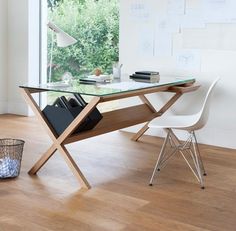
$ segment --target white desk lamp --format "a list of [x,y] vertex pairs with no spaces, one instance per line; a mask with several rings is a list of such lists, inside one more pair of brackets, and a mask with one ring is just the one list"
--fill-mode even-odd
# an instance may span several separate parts
[[52,65],[52,61],[53,55],[52,57],[53,49],[53,37],[55,32],[56,35],[57,43],[58,48],[59,47],[67,47],[76,43],[77,41],[77,40],[65,32],[57,26],[51,22],[49,21],[47,25],[49,29],[50,28],[53,31],[52,36],[52,40],[50,60],[49,79],[49,84],[51,81],[51,77]]

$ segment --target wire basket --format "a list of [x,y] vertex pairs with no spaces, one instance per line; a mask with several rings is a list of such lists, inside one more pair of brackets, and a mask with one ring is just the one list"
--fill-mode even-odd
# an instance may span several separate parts
[[0,139],[0,179],[17,177],[18,176],[20,172],[21,162],[23,152],[23,148],[25,141],[17,139],[6,138],[4,139]]

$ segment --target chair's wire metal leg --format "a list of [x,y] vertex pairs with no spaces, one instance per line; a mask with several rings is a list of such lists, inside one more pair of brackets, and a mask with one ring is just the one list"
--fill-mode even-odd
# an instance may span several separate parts
[[[192,130],[190,133],[189,131],[189,136],[187,140],[183,145],[181,149],[179,150],[187,164],[193,173],[194,175],[200,183],[201,184],[201,188],[204,189],[204,186],[202,176],[202,171],[200,164],[199,156],[197,152],[197,146],[195,142],[193,142],[194,137],[194,133]],[[191,158],[192,158],[195,169],[193,169],[193,168],[185,156],[183,152],[184,151],[185,151],[190,154]],[[193,149],[192,151],[191,147],[192,145]]]
[[152,185],[153,179],[155,175],[156,171],[156,170],[160,171],[160,162],[164,156],[164,154],[167,142],[168,142],[170,134],[170,133],[169,129],[168,132],[163,144],[159,155],[153,171],[149,184],[151,187]]
[[[193,143],[192,141],[193,137],[191,131],[189,134],[189,137],[186,143],[183,147],[183,151],[184,149],[191,157],[193,161],[193,163],[195,167],[195,169],[197,169],[197,165],[195,157],[191,148],[192,145],[193,147]],[[188,147],[185,146],[189,145],[188,146]]]
[[201,186],[202,189],[206,188],[204,186],[202,175],[202,171],[200,170],[202,170],[200,165],[199,162],[199,157],[197,151],[196,144],[197,143],[193,142],[194,151],[195,159],[196,157],[197,171],[198,173]]
[[201,156],[198,144],[196,136],[194,131],[193,130],[193,135],[196,146],[197,151],[200,163],[201,167],[203,171],[203,175],[206,176],[207,174],[205,170],[203,162]]
[[[152,186],[153,179],[157,170],[160,171],[160,169],[165,167],[168,161],[178,150],[182,156],[192,172],[200,184],[202,189],[204,189],[203,177],[202,176],[202,170],[205,174],[205,171],[200,154],[196,137],[194,131],[189,131],[189,136],[186,141],[181,143],[171,129],[166,129],[168,132],[163,144],[157,161],[152,174],[149,185]],[[167,157],[165,151],[168,141],[169,141],[171,148],[175,148],[174,149]],[[191,156],[193,162],[192,166],[189,161],[186,157],[187,154]],[[172,140],[172,136],[173,134],[173,138]]]
[[[188,151],[190,152],[188,152],[192,159],[196,170],[196,172],[198,167],[197,164],[194,153],[191,149],[191,147]],[[199,180],[199,179],[198,178],[198,180]]]
[[[200,181],[198,175],[191,165],[187,158],[186,157],[184,153],[185,152],[191,156],[195,167],[195,169],[197,169],[197,165],[194,157],[191,151],[191,148],[190,148],[192,141],[192,136],[190,132],[189,135],[187,139],[183,144],[179,144],[178,146],[178,150],[187,164],[194,175],[197,179],[199,181]],[[175,137],[177,138],[176,135]]]
[[194,175],[197,179],[200,183],[200,180],[197,173],[196,172],[192,167],[191,165],[185,156],[183,152],[183,151],[180,150],[180,152],[185,161],[189,167],[191,171],[192,171]]
[[170,147],[170,148],[174,149],[168,156],[167,153],[164,154],[160,160],[159,165],[159,170],[164,168],[167,164],[167,162],[170,158],[174,156],[179,149],[179,144],[177,144],[172,140],[172,136],[173,132],[171,129],[167,129],[165,130],[169,131],[169,138],[167,142],[169,141]]
[[174,147],[176,148],[170,153],[172,154],[169,154],[164,160],[164,157],[168,154],[163,155],[163,157],[160,162],[159,165],[159,169],[163,169],[167,164],[167,161],[172,157],[173,157],[174,154],[178,151],[178,147]]
[[172,133],[173,135],[173,132],[170,132],[170,136],[169,141],[171,149],[172,148],[176,148],[177,145],[175,144],[171,136]]

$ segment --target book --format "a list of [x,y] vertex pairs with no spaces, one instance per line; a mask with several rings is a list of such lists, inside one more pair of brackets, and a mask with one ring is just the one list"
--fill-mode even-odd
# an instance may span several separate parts
[[83,78],[83,80],[86,80],[98,82],[106,82],[111,80],[111,76],[109,75],[100,75],[98,76],[94,75],[90,75],[86,78]]
[[83,78],[79,79],[79,83],[84,84],[96,84],[97,82],[93,80],[90,80],[86,78],[81,79]]
[[152,78],[158,78],[161,76],[157,75],[151,75],[137,74],[134,74],[130,75],[130,78],[135,79],[145,79],[150,80]]
[[135,74],[146,75],[159,75],[159,72],[155,71],[136,71]]
[[146,79],[142,79],[132,78],[131,79],[136,82],[151,83],[158,83],[159,81],[159,79],[157,78],[153,79],[155,78]]
[[130,78],[145,79],[150,79],[151,76],[149,75],[137,74],[134,74],[130,75]]

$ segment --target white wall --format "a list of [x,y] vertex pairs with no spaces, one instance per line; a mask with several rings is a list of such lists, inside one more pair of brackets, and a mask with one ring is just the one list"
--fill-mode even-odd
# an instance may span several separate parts
[[29,108],[22,97],[19,90],[19,86],[28,82],[39,82],[39,1],[21,0],[1,0],[0,3],[0,75],[0,114],[5,113],[9,113],[25,115],[31,114]]
[[[130,74],[137,70],[147,69],[160,71],[161,76],[166,75],[194,76],[202,86],[200,90],[194,93],[185,94],[171,109],[171,113],[188,113],[197,111],[199,108],[203,92],[205,92],[211,81],[220,75],[221,80],[217,87],[211,109],[210,117],[206,127],[197,133],[199,142],[212,145],[236,148],[236,109],[234,101],[236,98],[236,83],[235,79],[236,71],[236,46],[234,45],[236,40],[236,24],[223,23],[219,24],[215,23],[206,23],[205,28],[189,29],[183,29],[171,35],[172,43],[172,55],[158,55],[144,50],[140,51],[140,43],[146,39],[150,41],[149,37],[154,33],[154,41],[158,42],[158,34],[155,35],[157,16],[163,14],[166,10],[167,0],[143,1],[121,0],[120,25],[120,62],[123,63],[123,74]],[[189,69],[180,68],[176,63],[175,52],[189,49],[199,53],[199,67],[187,68]],[[134,3],[149,4],[149,15],[147,21],[138,19],[135,14]],[[153,95],[149,96],[151,101],[158,107],[167,96],[163,94],[158,95]],[[163,132],[149,131],[149,134],[156,135],[163,135]],[[201,0],[187,1],[187,3],[191,2],[197,4]],[[137,127],[128,129],[130,131],[137,131]]]
[[27,82],[28,78],[28,0],[22,0],[21,1],[15,0],[8,0],[8,113],[19,114],[23,114],[23,115],[28,113],[28,109],[25,104],[19,91],[19,85]]
[[6,112],[7,108],[7,0],[1,0],[0,3],[0,114]]

